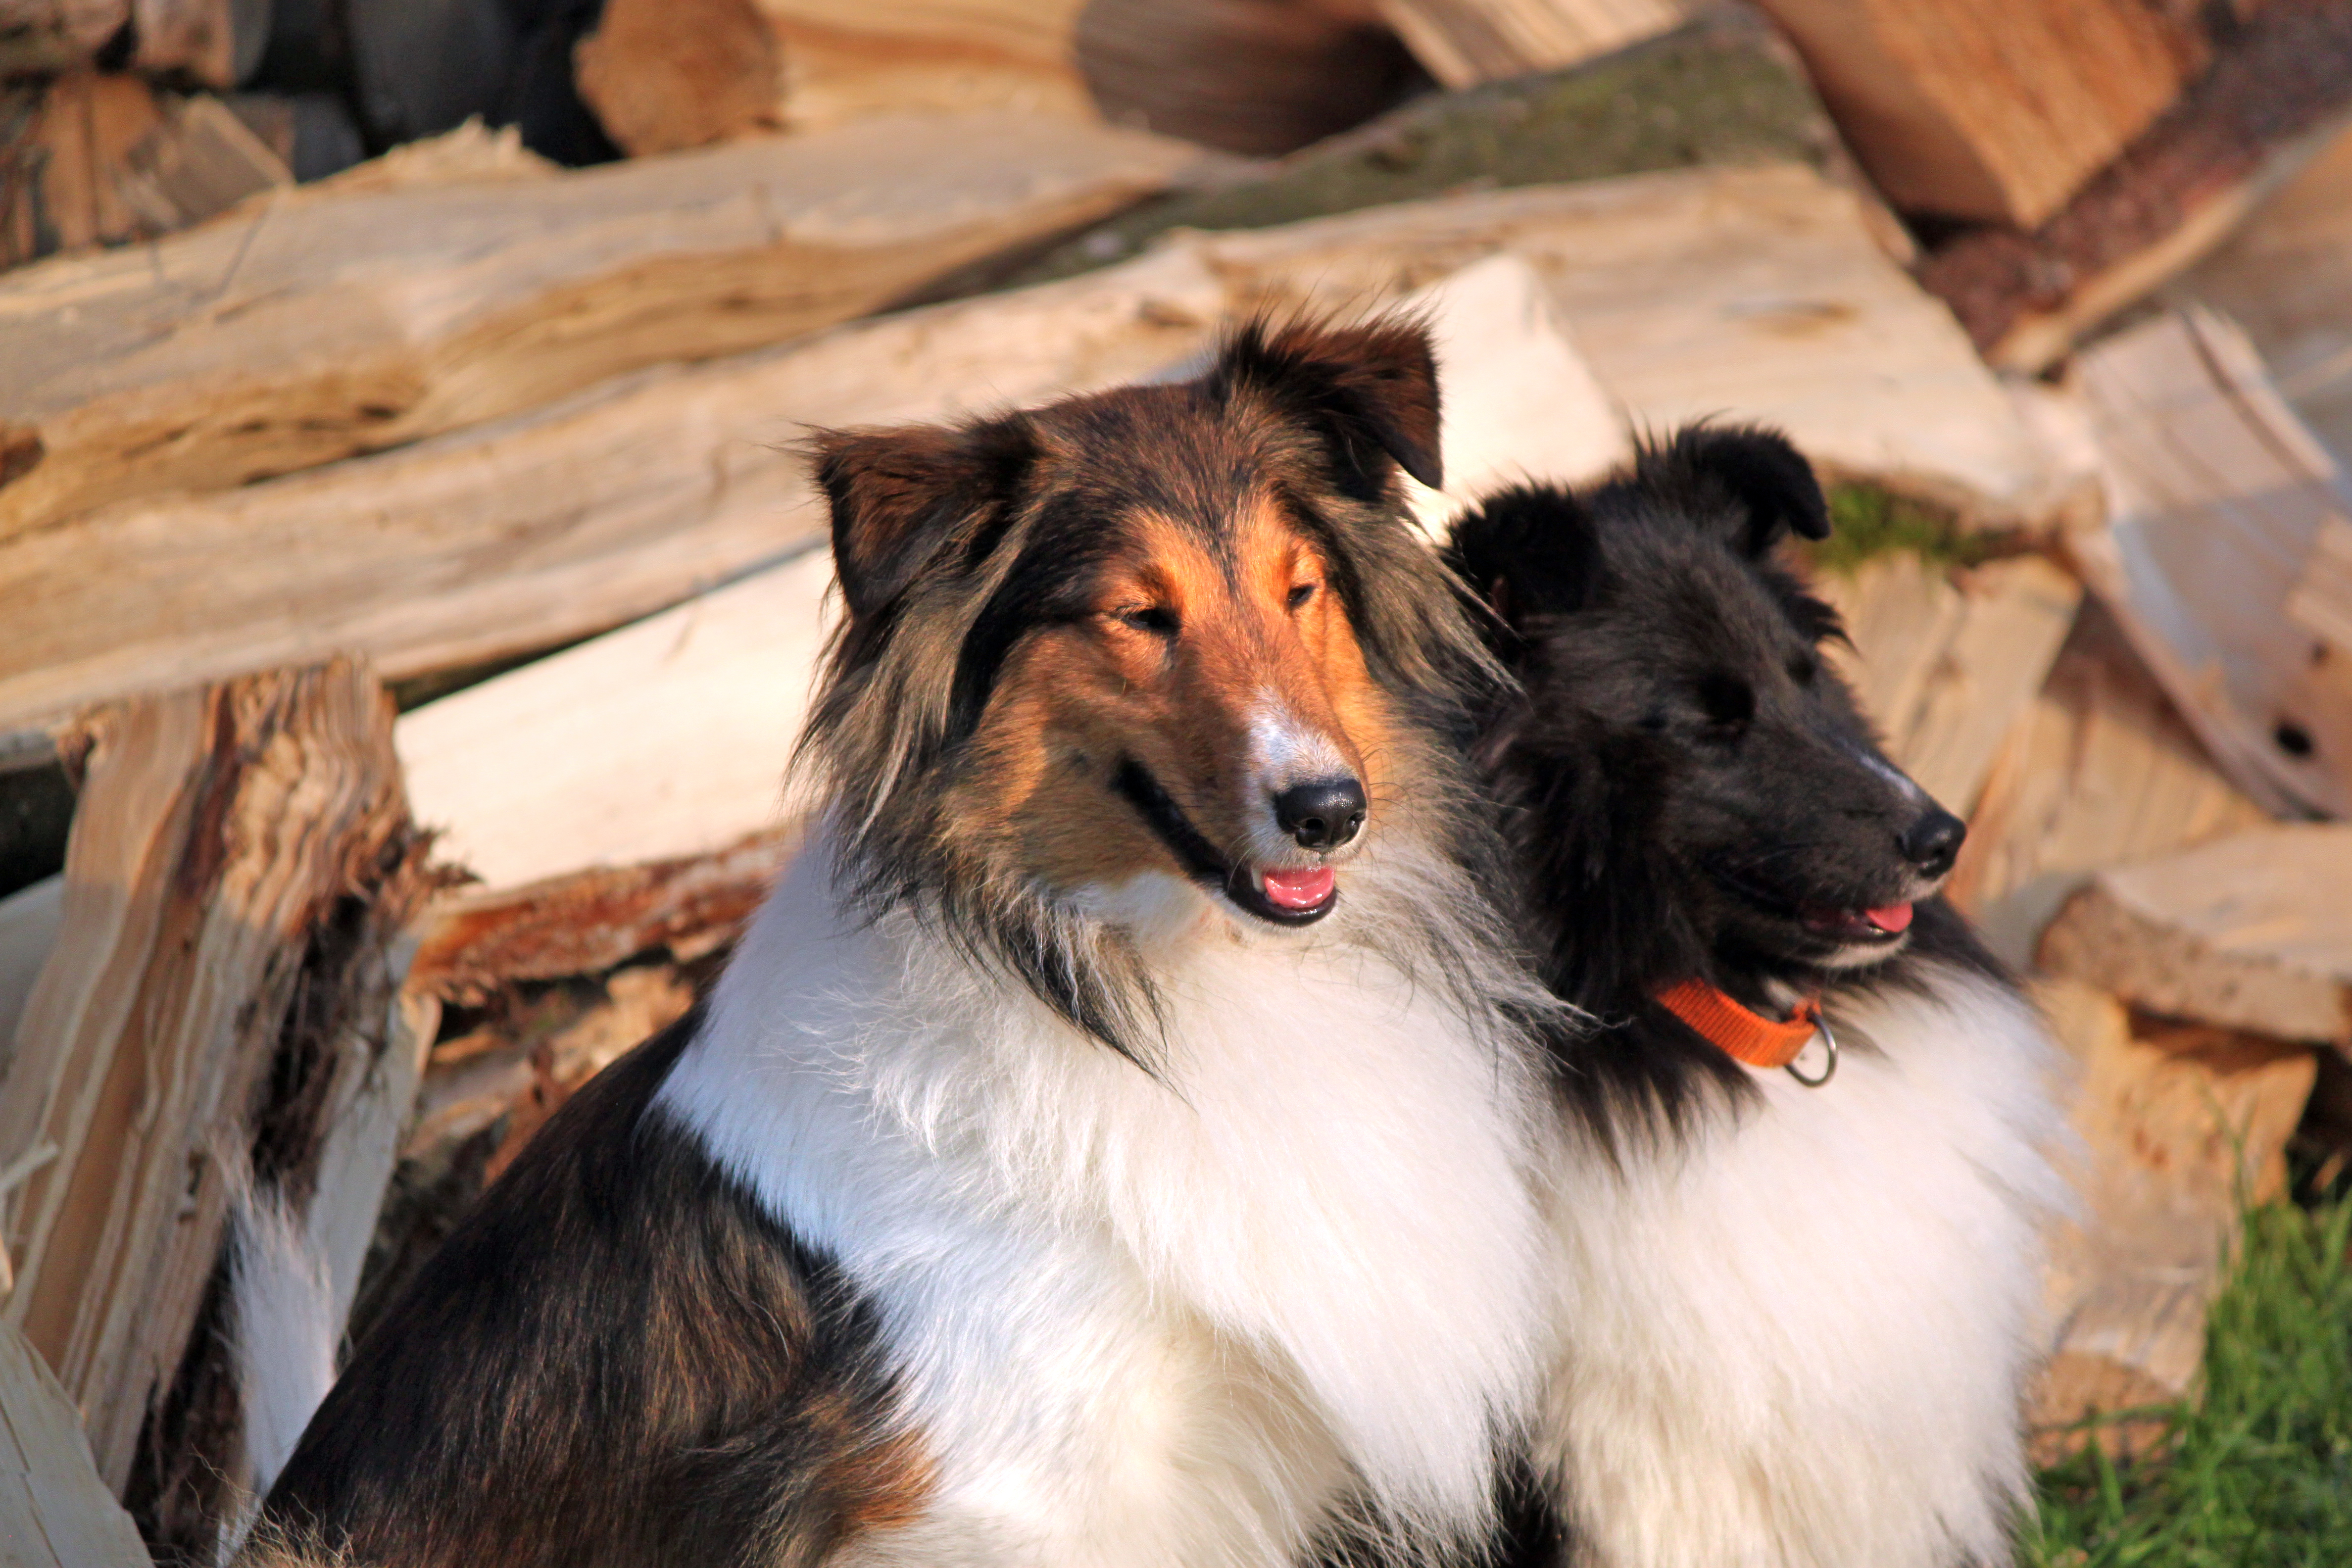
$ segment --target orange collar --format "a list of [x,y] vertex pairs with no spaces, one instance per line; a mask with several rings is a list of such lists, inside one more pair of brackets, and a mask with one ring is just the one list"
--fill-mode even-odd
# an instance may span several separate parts
[[1780,1023],[1760,1016],[1709,983],[1693,978],[1657,993],[1656,999],[1681,1020],[1736,1060],[1759,1068],[1786,1068],[1798,1058],[1820,1028],[1820,1005],[1813,998],[1798,1003],[1789,1022]]

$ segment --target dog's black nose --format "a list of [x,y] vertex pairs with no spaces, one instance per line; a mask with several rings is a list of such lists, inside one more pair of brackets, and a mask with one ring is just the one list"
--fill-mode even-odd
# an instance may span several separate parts
[[1352,778],[1326,778],[1297,784],[1274,795],[1273,804],[1278,826],[1306,849],[1333,850],[1351,841],[1360,830],[1367,814],[1367,801],[1360,783]]
[[1932,807],[1899,837],[1900,851],[1923,876],[1939,878],[1951,870],[1968,829],[1958,817],[1939,807]]

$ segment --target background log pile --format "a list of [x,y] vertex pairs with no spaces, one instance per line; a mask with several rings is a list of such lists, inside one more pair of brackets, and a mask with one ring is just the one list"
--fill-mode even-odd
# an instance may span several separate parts
[[2352,1],[1762,0],[1757,10],[1667,0],[0,0],[0,1542],[40,1564],[206,1562],[269,1433],[229,1376],[223,1212],[249,1194],[319,1265],[336,1317],[362,1326],[537,1127],[586,1079],[688,1005],[797,842],[799,803],[779,786],[830,616],[822,518],[793,449],[808,426],[942,418],[1168,371],[1250,309],[1413,307],[1444,354],[1448,490],[1412,498],[1433,527],[1486,481],[1597,476],[1643,430],[1718,415],[1784,426],[1832,481],[1839,535],[1800,562],[1847,618],[1851,673],[1898,758],[1972,827],[1951,893],[2036,983],[2075,1064],[2084,1209],[2058,1238],[2037,1419],[2047,1427],[2189,1389],[2242,1203],[2341,1175],[2352,1140]]

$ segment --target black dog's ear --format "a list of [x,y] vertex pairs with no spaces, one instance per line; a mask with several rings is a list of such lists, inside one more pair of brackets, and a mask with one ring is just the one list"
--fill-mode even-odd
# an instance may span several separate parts
[[1744,514],[1732,542],[1750,557],[1762,557],[1789,531],[1816,541],[1828,538],[1832,525],[1824,495],[1811,465],[1784,436],[1767,427],[1696,426],[1679,430],[1665,446],[1645,447],[1637,460],[1635,480],[1670,493],[1703,487],[1727,492]]
[[867,619],[898,598],[950,542],[969,533],[995,503],[1011,494],[1034,456],[1034,439],[1026,423],[1016,416],[961,428],[928,426],[818,432],[811,439],[814,475],[830,503],[833,557],[851,619]]
[[1458,576],[1515,631],[1522,631],[1530,617],[1574,613],[1587,606],[1595,590],[1601,568],[1598,534],[1591,513],[1573,493],[1557,486],[1528,485],[1501,491],[1454,522],[1444,555]]
[[1260,321],[1244,325],[1228,343],[1206,379],[1226,394],[1247,387],[1314,430],[1328,450],[1341,489],[1360,500],[1377,500],[1386,489],[1392,463],[1433,489],[1442,485],[1439,393],[1434,358],[1425,329],[1416,323],[1392,321],[1344,328],[1302,321],[1274,328]]

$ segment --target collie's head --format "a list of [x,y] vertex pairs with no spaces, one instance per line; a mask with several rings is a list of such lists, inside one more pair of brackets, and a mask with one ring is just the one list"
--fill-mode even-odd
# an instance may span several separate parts
[[845,890],[869,916],[911,903],[979,958],[1016,975],[1076,1025],[1131,1053],[1150,994],[1145,953],[1158,932],[1221,920],[1246,936],[1345,918],[1358,858],[1378,859],[1385,835],[1429,834],[1444,780],[1432,735],[1457,719],[1465,688],[1491,671],[1441,566],[1408,529],[1397,474],[1438,481],[1438,391],[1427,338],[1414,325],[1244,327],[1198,380],[1118,389],[965,425],[824,433],[814,443],[845,613],[803,748],[828,787]]
[[1622,991],[1727,970],[1812,984],[1824,973],[1875,965],[1906,945],[1915,901],[1930,898],[1951,868],[1965,827],[1885,758],[1852,694],[1821,657],[1821,645],[1842,636],[1835,615],[1773,561],[1776,545],[1791,531],[1819,540],[1831,531],[1824,498],[1805,459],[1780,436],[1751,428],[1695,426],[1643,450],[1629,475],[1582,494],[1537,487],[1504,493],[1456,524],[1451,558],[1510,628],[1504,652],[1524,680],[1525,696],[1503,714],[1485,744],[1520,804],[1528,862],[1575,1000],[1600,1009],[1622,1005]]

